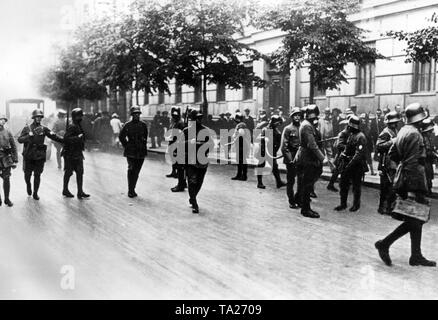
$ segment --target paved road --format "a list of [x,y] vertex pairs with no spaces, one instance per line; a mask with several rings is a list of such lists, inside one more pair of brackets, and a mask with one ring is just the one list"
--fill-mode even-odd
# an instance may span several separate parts
[[[319,182],[315,188],[319,198],[314,200],[312,207],[321,213],[321,219],[308,219],[288,208],[284,189],[276,190],[273,176],[265,178],[266,190],[257,190],[255,177],[251,174],[248,182],[230,181],[235,172],[234,166],[211,166],[199,197],[200,215],[193,215],[189,207],[187,193],[172,194],[169,190],[177,181],[163,177],[170,170],[162,155],[151,155],[145,163],[138,185],[139,198],[133,200],[126,197],[125,159],[120,156],[95,152],[86,154],[86,171],[85,188],[92,196],[90,200],[65,199],[61,196],[62,172],[57,170],[53,160],[48,162],[43,175],[39,203],[26,196],[21,170],[13,171],[12,190],[14,208],[0,207],[0,298],[44,298],[75,299],[79,298],[210,299],[278,299],[425,298],[438,298],[438,270],[434,268],[411,267],[407,264],[409,256],[409,236],[399,242],[391,249],[394,267],[386,267],[379,259],[372,243],[394,228],[399,222],[376,213],[377,190],[366,188],[363,192],[363,206],[358,213],[339,213],[332,210],[338,203],[338,194],[325,192],[325,182]],[[438,259],[437,201],[433,200],[433,218],[424,228],[423,246],[425,257]],[[65,290],[73,285],[75,290]],[[72,190],[76,192],[74,180]]]

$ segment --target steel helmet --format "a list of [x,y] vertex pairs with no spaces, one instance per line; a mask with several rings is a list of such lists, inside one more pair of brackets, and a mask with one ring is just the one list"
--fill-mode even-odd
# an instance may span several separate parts
[[181,115],[181,109],[178,107],[172,107],[171,110],[171,116],[176,116],[180,117]]
[[244,116],[239,112],[235,114],[234,119],[236,122],[242,122],[244,120]]
[[318,117],[320,113],[318,106],[313,104],[314,105],[309,105],[306,107],[305,108],[305,116],[307,120],[318,118]]
[[44,114],[42,110],[40,109],[35,109],[32,113],[32,119],[36,119],[34,118],[39,117],[43,118],[44,116]]
[[424,133],[424,132],[428,132],[434,129],[434,125],[435,125],[431,118],[427,118],[422,121],[422,128],[421,132]]
[[200,119],[204,116],[203,115],[199,110],[191,108],[191,109],[188,110],[188,112],[187,116],[189,120],[195,121]]
[[83,115],[83,110],[80,108],[76,108],[72,110],[71,114],[72,118],[78,117],[82,117]]
[[426,113],[424,109],[420,104],[421,103],[414,103],[410,104],[406,107],[405,112],[407,120],[407,124],[412,124],[417,123],[423,120],[427,117]]
[[294,107],[294,109],[293,107],[290,113],[290,117],[292,118],[293,116],[297,114],[301,115],[301,111],[298,107]]
[[130,115],[136,114],[140,114],[142,113],[140,107],[138,106],[134,106],[130,108]]
[[57,116],[66,116],[67,115],[67,111],[63,110],[64,109],[59,109],[57,114],[59,115]]
[[1,114],[0,114],[0,121],[2,119],[6,120],[7,123],[8,119],[6,116],[7,115]]
[[275,124],[280,123],[280,125],[283,121],[281,117],[282,116],[276,115],[272,115],[270,119],[270,124]]
[[360,122],[360,118],[355,115],[351,115],[348,121],[348,126],[359,130]]
[[399,113],[395,111],[388,112],[385,116],[384,122],[387,124],[398,123],[400,121],[401,121],[400,115]]

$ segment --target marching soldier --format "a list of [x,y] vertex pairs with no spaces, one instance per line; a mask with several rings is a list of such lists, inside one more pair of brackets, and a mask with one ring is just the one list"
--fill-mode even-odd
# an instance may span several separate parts
[[[192,207],[192,212],[196,214],[199,213],[199,207],[197,201],[197,196],[202,186],[208,166],[208,151],[214,147],[213,135],[210,133],[205,135],[206,131],[210,132],[210,129],[204,126],[201,122],[203,115],[197,109],[192,109],[188,111],[189,126],[183,130],[179,143],[181,144],[178,148],[178,153],[183,150],[186,163],[186,172],[188,185],[189,201]],[[203,155],[198,154],[199,149],[206,151]],[[202,131],[203,134],[198,134]],[[207,148],[204,147],[207,143]]]
[[286,164],[287,174],[287,194],[290,208],[295,209],[299,207],[295,199],[294,191],[294,187],[295,179],[297,175],[297,171],[296,166],[293,161],[294,160],[299,147],[300,140],[299,137],[299,132],[301,112],[299,108],[293,108],[290,114],[290,117],[292,121],[288,126],[286,126],[282,134],[281,150],[284,157],[284,163]]
[[236,176],[230,179],[236,180],[247,181],[247,175],[248,165],[247,160],[249,155],[251,142],[251,134],[244,121],[245,120],[243,115],[237,112],[234,119],[237,123],[234,131],[232,144],[236,144],[236,152],[237,172]]
[[380,172],[380,198],[379,202],[378,213],[383,214],[390,214],[392,205],[395,200],[395,194],[392,188],[392,183],[395,173],[395,167],[389,158],[388,153],[397,135],[397,130],[398,122],[401,121],[398,112],[393,111],[386,114],[385,119],[386,126],[380,134],[376,143],[376,149],[379,154],[379,160],[378,169]]
[[[56,120],[52,129],[53,132],[60,137],[64,137],[66,130],[66,118],[67,112],[64,110],[59,110],[57,115],[58,119]],[[58,167],[58,169],[62,169],[62,160],[61,153],[63,145],[61,143],[55,142],[54,141],[54,145],[57,151],[56,155]]]
[[[171,188],[171,192],[179,192],[183,191],[187,188],[187,184],[185,178],[185,174],[184,165],[182,162],[181,164],[176,161],[172,166],[172,173],[175,173],[174,177],[178,178],[178,183],[175,187]],[[170,126],[170,130],[178,131],[182,131],[185,127],[184,123],[181,119],[181,112],[179,107],[175,107],[171,109],[172,122]],[[174,136],[170,142],[169,140],[169,146],[173,144],[177,141],[177,136]],[[173,156],[176,156],[175,152]]]
[[432,184],[434,176],[434,172],[433,165],[437,158],[435,148],[432,142],[432,136],[434,128],[434,122],[429,118],[422,121],[422,130],[421,130],[424,141],[426,154],[425,165],[425,170],[426,178],[428,189],[428,196],[432,195]]
[[352,115],[349,120],[348,127],[349,125],[351,134],[348,138],[345,150],[341,155],[341,159],[340,170],[341,174],[340,187],[340,205],[335,208],[336,211],[340,211],[347,208],[347,201],[350,184],[353,184],[353,195],[354,197],[353,206],[349,209],[352,213],[360,209],[361,188],[361,181],[365,172],[368,171],[366,160],[366,155],[367,141],[364,133],[360,131],[360,118],[354,115]]
[[64,147],[61,153],[64,159],[63,195],[68,198],[72,198],[75,196],[69,191],[68,187],[69,181],[74,172],[76,173],[77,189],[77,195],[78,199],[87,198],[91,196],[83,191],[83,180],[84,168],[83,163],[84,157],[83,152],[85,148],[85,135],[81,126],[81,122],[83,117],[83,112],[81,108],[76,108],[71,111],[72,123],[68,127],[64,136]]
[[146,123],[142,122],[140,118],[141,111],[139,106],[132,106],[130,112],[132,119],[124,125],[119,135],[119,139],[124,149],[124,155],[127,159],[128,165],[127,177],[128,183],[128,197],[132,198],[137,197],[135,190],[139,175],[144,162],[144,160],[147,155],[147,145],[148,131]]
[[[27,188],[27,192],[29,196],[33,195],[33,199],[38,200],[40,199],[38,193],[41,179],[41,175],[44,169],[44,165],[46,160],[47,145],[44,144],[45,137],[47,137],[54,141],[62,143],[63,139],[59,137],[47,127],[41,125],[41,122],[44,116],[43,111],[39,109],[37,109],[32,112],[32,117],[33,121],[30,125],[26,125],[23,129],[17,141],[24,144],[23,153],[23,164],[24,176]],[[31,180],[32,172],[34,176],[33,193],[32,191]]]
[[[14,206],[9,197],[10,189],[10,183],[11,169],[16,167],[16,163],[18,163],[18,158],[16,145],[12,134],[9,130],[5,128],[5,124],[8,120],[5,115],[0,115],[0,175],[3,180],[4,202],[8,207]],[[2,203],[0,196],[0,207]]]
[[314,189],[314,185],[322,173],[322,167],[325,161],[325,158],[318,141],[316,129],[318,125],[319,108],[315,105],[310,105],[305,108],[305,120],[301,123],[299,132],[300,142],[300,150],[299,150],[296,158],[297,170],[300,171],[298,188],[301,200],[299,204],[301,205],[301,214],[306,217],[313,218],[320,218],[319,214],[310,208],[310,196]]
[[[427,117],[422,106],[418,103],[414,103],[406,106],[406,114],[407,122],[399,132],[389,152],[390,159],[398,163],[397,173],[394,180],[394,190],[402,199],[406,199],[411,193],[415,198],[416,203],[429,204],[424,195],[427,191],[424,163],[425,156],[424,141],[420,131],[423,120]],[[392,244],[407,233],[410,233],[411,245],[411,255],[409,261],[410,266],[423,266],[436,267],[436,261],[427,260],[422,254],[421,248],[422,228],[424,222],[413,217],[403,216],[404,222],[385,238],[376,242],[375,246],[378,251],[380,257],[386,265],[391,266],[392,262],[389,253],[389,249]]]

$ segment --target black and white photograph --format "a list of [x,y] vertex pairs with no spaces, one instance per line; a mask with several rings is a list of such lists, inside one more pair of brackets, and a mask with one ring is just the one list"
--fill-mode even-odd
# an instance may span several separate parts
[[438,0],[0,0],[0,300],[153,300],[182,302],[167,312],[174,319],[250,316],[260,320],[269,314],[261,301],[332,300],[438,300],[438,128]]

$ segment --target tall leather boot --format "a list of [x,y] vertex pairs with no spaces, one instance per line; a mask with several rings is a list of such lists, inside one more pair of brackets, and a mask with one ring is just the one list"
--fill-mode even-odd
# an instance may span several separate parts
[[241,179],[242,181],[246,181],[247,179],[248,165],[246,164],[242,164],[242,175]]
[[41,178],[42,177],[38,174],[34,174],[34,182],[33,195],[33,199],[38,200],[40,199],[38,195],[38,194]]
[[353,205],[349,211],[354,212],[358,210],[359,210],[360,206],[361,192],[361,188],[360,184],[356,186],[353,183],[353,198],[354,196]]
[[335,209],[333,210],[339,211],[343,210],[347,208],[348,191],[349,190],[341,187],[340,194],[340,202],[341,202],[339,206],[335,207]]
[[231,178],[233,180],[241,180],[242,174],[242,166],[241,164],[237,164],[237,173],[235,177]]
[[[4,202],[8,207],[12,207],[13,205],[9,198],[10,190],[10,180],[9,178],[5,178],[3,181],[4,197]],[[1,198],[0,201],[1,203]]]
[[25,173],[25,176],[24,176],[27,188],[27,193],[30,197],[32,194],[31,177],[31,173]]
[[83,174],[76,174],[76,178],[77,184],[78,193],[77,195],[78,199],[81,199],[90,197],[90,195],[85,193],[83,190]]
[[257,175],[257,182],[258,180],[257,188],[264,189],[266,188],[264,184],[263,183],[263,176],[261,175]]
[[279,173],[278,167],[277,169],[272,171],[273,174],[276,181],[276,185],[278,189],[279,188],[283,187],[287,185],[285,182],[281,180],[280,171]]
[[68,188],[70,177],[71,176],[66,173],[64,174],[63,183],[63,193],[62,191],[63,196],[67,197],[68,198],[73,198],[74,196],[69,190]]

